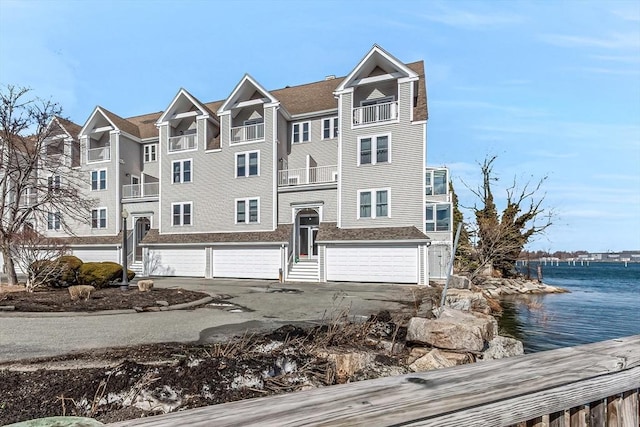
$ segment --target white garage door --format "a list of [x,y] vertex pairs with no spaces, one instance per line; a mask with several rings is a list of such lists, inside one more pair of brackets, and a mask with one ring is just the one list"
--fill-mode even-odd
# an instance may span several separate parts
[[355,246],[335,246],[326,248],[326,262],[327,280],[332,281],[388,282],[393,283],[418,283],[418,250],[416,246],[399,247],[377,246],[361,247]]
[[233,248],[219,248],[213,247],[213,277],[244,278],[277,279],[281,267],[280,248],[249,248],[245,247]]
[[107,249],[101,248],[72,248],[72,254],[80,259],[84,262],[102,262],[107,261],[121,263],[122,259],[119,259],[119,251],[114,248]]
[[154,276],[175,276],[198,277],[204,277],[206,269],[206,253],[204,248],[194,249],[166,249],[150,249],[148,263],[149,275]]

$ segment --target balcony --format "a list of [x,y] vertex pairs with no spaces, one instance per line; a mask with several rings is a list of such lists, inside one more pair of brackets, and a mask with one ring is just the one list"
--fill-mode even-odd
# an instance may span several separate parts
[[278,171],[278,187],[287,187],[312,184],[320,184],[337,182],[338,175],[337,170],[337,165],[332,165],[330,166],[325,166],[306,168],[292,169],[282,170]]
[[96,148],[89,148],[87,151],[87,163],[92,163],[97,162],[108,161],[111,159],[110,152],[110,145],[105,145],[107,146]]
[[231,127],[231,134],[230,139],[232,144],[235,143],[248,142],[262,140],[264,139],[264,123],[256,123],[258,124],[253,124],[235,127]]
[[353,108],[353,125],[358,126],[379,123],[396,120],[398,116],[398,101],[382,103]]
[[197,148],[197,134],[193,134],[183,135],[178,136],[170,137],[169,138],[168,152],[176,152],[189,150],[193,150]]
[[159,195],[159,182],[151,182],[153,183],[135,184],[123,185],[122,190],[122,199],[157,198]]

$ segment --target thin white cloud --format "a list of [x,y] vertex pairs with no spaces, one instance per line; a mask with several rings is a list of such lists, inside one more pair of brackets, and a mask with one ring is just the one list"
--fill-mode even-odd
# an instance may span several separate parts
[[466,10],[456,9],[440,5],[439,10],[433,10],[427,15],[422,15],[423,18],[430,21],[451,26],[462,29],[473,30],[484,29],[508,25],[518,24],[524,21],[523,16],[510,13],[479,13]]
[[637,31],[625,33],[614,33],[607,37],[597,37],[554,34],[543,34],[538,37],[543,41],[553,45],[563,47],[583,47],[609,49],[640,49],[640,38]]
[[[636,8],[620,9],[612,10],[611,13],[616,16],[623,19],[623,20],[635,22],[640,22],[640,7],[634,7]],[[639,3],[633,3],[637,6]]]

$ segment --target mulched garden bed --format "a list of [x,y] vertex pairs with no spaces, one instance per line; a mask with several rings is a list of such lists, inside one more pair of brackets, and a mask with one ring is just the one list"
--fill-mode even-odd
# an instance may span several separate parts
[[132,309],[136,307],[144,309],[169,305],[173,305],[196,301],[209,296],[205,293],[178,289],[155,288],[147,292],[141,292],[136,288],[130,287],[128,291],[123,291],[118,287],[109,287],[111,288],[98,289],[92,292],[89,300],[71,301],[68,289],[40,290],[32,293],[22,292],[12,292],[0,293],[0,306],[14,306],[12,311],[25,312],[87,312],[109,310]]

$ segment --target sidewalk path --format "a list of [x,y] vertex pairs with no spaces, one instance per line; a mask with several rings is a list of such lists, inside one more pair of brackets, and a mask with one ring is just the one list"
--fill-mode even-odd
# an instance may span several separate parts
[[191,310],[86,316],[74,314],[62,317],[17,317],[7,313],[0,314],[0,363],[34,357],[52,356],[97,348],[166,342],[211,342],[244,333],[247,329],[255,331],[276,328],[287,323],[317,321],[334,317],[345,311],[351,316],[368,316],[383,310],[411,310],[414,300],[411,286],[381,284],[327,283],[290,283],[282,284],[271,281],[205,279],[191,278],[156,278],[154,284],[158,287],[180,287],[185,289],[201,291],[214,295],[228,295],[232,297],[228,301],[246,309],[240,312],[231,312],[221,308],[202,308]]

